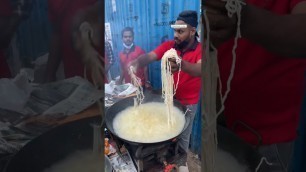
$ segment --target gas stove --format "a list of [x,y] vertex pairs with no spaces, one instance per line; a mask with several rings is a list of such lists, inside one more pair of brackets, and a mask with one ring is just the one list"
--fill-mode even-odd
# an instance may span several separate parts
[[138,172],[164,172],[165,164],[171,165],[172,164],[176,165],[177,167],[186,165],[187,157],[187,153],[179,146],[178,142],[178,138],[158,143],[152,143],[140,144],[142,143],[137,144],[132,142],[125,141],[119,138],[115,135],[110,132],[106,128],[106,134],[105,136],[110,138],[114,141],[117,146],[116,150],[121,150],[124,146],[129,153],[136,168]]
[[179,146],[177,141],[170,141],[168,142],[167,142],[151,144],[135,145],[127,143],[124,143],[125,147],[127,148],[131,155],[135,165],[137,167],[138,171],[139,172],[159,172],[159,171],[163,172],[163,171],[165,167],[164,163],[170,164],[174,164],[178,166],[184,165],[187,159],[187,155]]

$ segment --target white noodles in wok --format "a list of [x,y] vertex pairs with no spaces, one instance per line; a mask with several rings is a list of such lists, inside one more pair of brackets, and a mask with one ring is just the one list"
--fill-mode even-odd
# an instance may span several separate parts
[[173,109],[173,114],[175,119],[173,127],[168,127],[167,113],[167,109],[165,103],[152,102],[150,103],[141,104],[141,105],[137,107],[130,107],[124,110],[118,114],[114,119],[113,125],[115,133],[120,137],[127,140],[137,142],[146,143],[150,143],[164,141],[174,137],[178,135],[183,129],[185,122],[185,118],[183,112],[179,109],[175,107]]

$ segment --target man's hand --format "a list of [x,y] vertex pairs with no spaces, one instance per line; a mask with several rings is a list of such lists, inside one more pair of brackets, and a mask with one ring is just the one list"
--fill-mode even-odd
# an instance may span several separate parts
[[170,62],[171,70],[172,73],[179,71],[179,63],[178,65],[175,58],[169,58],[168,61]]
[[[209,22],[210,34],[210,40],[215,47],[217,47],[224,42],[235,36],[236,32],[237,24],[237,16],[236,14],[229,18],[227,10],[225,6],[226,4],[227,3],[221,0],[206,0],[204,3],[204,7],[206,11],[207,17]],[[207,27],[205,19],[205,17],[203,22],[205,27],[204,31],[204,35],[206,39],[207,37]]]
[[134,67],[133,68],[136,72],[139,66],[139,61],[136,59],[127,64],[128,72],[130,69],[130,67]]

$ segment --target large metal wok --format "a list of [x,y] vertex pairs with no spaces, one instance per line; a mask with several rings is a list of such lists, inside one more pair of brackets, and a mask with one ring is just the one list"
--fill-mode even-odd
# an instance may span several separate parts
[[[190,122],[190,118],[187,114],[185,117],[185,122],[184,127],[180,134],[172,138],[163,141],[151,143],[142,143],[124,139],[117,135],[113,127],[113,121],[117,114],[126,109],[126,108],[134,106],[134,97],[129,97],[116,102],[115,104],[108,108],[105,115],[105,119],[106,125],[110,132],[123,141],[131,144],[134,145],[159,144],[159,143],[168,142],[174,140],[179,137],[182,132],[187,128]],[[145,97],[143,103],[154,102],[163,102],[162,96],[157,94],[147,93],[146,92]],[[175,100],[173,105],[180,109],[184,113],[186,109],[186,108],[177,101]]]
[[[249,168],[250,172],[254,172],[256,168],[260,162],[262,156],[250,145],[248,144],[228,129],[220,125],[217,127],[218,147],[218,148],[223,150],[231,154],[239,163],[244,164]],[[266,169],[266,170],[260,172],[269,172],[269,171],[266,166],[267,165],[263,165],[261,169]]]
[[[55,128],[50,131],[43,134],[30,142],[19,151],[10,161],[5,171],[8,172],[40,172],[68,156],[78,150],[91,149],[93,144],[93,130],[90,124],[95,123],[99,123],[100,119],[99,117],[95,117],[72,122]],[[253,172],[259,161],[261,155],[248,145],[227,129],[222,127],[218,127],[218,140],[219,142],[218,147],[230,153],[242,163],[246,164]]]
[[64,159],[75,152],[75,151],[93,149],[93,128],[91,124],[95,123],[99,124],[101,122],[100,117],[95,117],[93,118],[83,119],[57,127],[39,136],[24,146],[9,162],[6,168],[5,172],[41,172],[58,162]]

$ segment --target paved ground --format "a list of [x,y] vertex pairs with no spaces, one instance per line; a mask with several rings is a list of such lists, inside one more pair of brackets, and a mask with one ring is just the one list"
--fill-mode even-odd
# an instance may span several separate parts
[[193,153],[190,150],[187,155],[187,162],[189,170],[189,172],[201,172],[201,164],[200,160],[197,155]]

